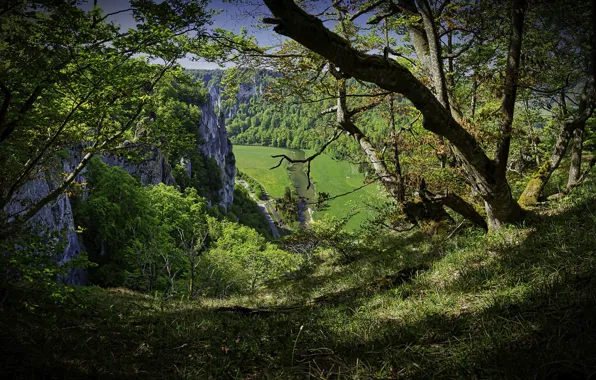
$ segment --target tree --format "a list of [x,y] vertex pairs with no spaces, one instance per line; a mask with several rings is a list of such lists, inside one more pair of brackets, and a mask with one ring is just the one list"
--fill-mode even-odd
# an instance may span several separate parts
[[[551,176],[559,167],[571,142],[571,151],[570,166],[566,193],[583,181],[595,163],[591,162],[585,172],[581,174],[582,154],[586,124],[593,114],[596,104],[596,2],[592,1],[591,6],[586,2],[581,2],[567,8],[568,4],[556,3],[545,17],[551,21],[551,29],[544,30],[565,39],[565,44],[558,44],[545,55],[555,62],[543,70],[550,80],[538,81],[535,91],[550,103],[551,99],[556,101],[557,111],[553,116],[553,123],[559,127],[556,140],[549,158],[539,169],[528,183],[520,199],[523,204],[532,205],[542,199],[545,187]],[[574,97],[573,93],[577,86],[581,88],[579,95]],[[573,20],[573,26],[569,25],[568,19]],[[577,103],[577,108],[568,103]],[[584,17],[590,13],[592,17]]]
[[[204,0],[183,1],[179,0],[167,0],[158,4],[145,0],[133,0],[125,11],[131,12],[137,24],[135,29],[122,30],[108,19],[115,13],[106,14],[96,5],[88,12],[80,8],[81,1],[57,1],[38,0],[27,2],[10,2],[2,6],[0,21],[3,30],[0,46],[1,63],[0,80],[0,211],[12,201],[19,188],[30,179],[39,177],[47,171],[59,152],[80,144],[84,155],[76,158],[74,169],[58,179],[55,188],[40,200],[28,205],[15,215],[0,215],[1,236],[13,235],[28,220],[42,208],[62,194],[83,170],[93,156],[118,148],[124,141],[141,137],[141,131],[145,131],[143,142],[149,144],[147,136],[151,136],[151,109],[156,87],[176,66],[176,60],[191,52],[200,53],[206,36],[205,28],[211,17]],[[217,54],[213,50],[205,54]]]
[[[446,166],[449,156],[454,160],[454,165],[474,193],[482,199],[490,229],[498,229],[504,224],[519,221],[522,217],[522,210],[512,196],[507,174],[518,89],[523,78],[522,47],[529,12],[526,0],[516,0],[508,3],[480,2],[475,3],[450,1],[438,2],[409,0],[369,2],[334,2],[337,17],[331,19],[336,23],[336,32],[329,30],[318,16],[310,14],[291,0],[275,1],[264,0],[273,17],[263,19],[265,23],[274,24],[276,32],[290,38],[307,50],[301,54],[305,62],[342,80],[352,79],[375,85],[382,91],[401,95],[419,111],[423,118],[422,128],[448,143],[440,159],[442,166]],[[470,118],[477,114],[477,99],[474,95],[471,110],[461,102],[461,93],[466,90],[466,81],[454,79],[470,77],[470,73],[480,69],[499,73],[494,98],[500,98],[494,114],[499,117],[482,120]],[[386,28],[406,33],[418,60],[414,66],[405,62],[412,60],[401,49],[392,49],[387,37],[383,55],[375,54],[371,44],[358,35],[354,20],[365,14],[374,14],[367,23],[376,24],[384,20]],[[350,117],[344,117],[344,129],[357,139],[389,191],[398,201],[401,197],[399,173],[386,170],[378,159],[379,153],[366,137],[350,124]],[[463,215],[469,211],[469,219],[478,219],[478,213],[460,197],[454,198],[446,194],[436,194],[428,199],[451,208]],[[480,128],[491,133],[492,141],[483,141],[472,127],[479,121]],[[335,110],[349,116],[354,110],[339,104]],[[533,19],[529,27],[540,30],[540,22]],[[533,4],[534,9],[548,9],[548,5]],[[510,14],[509,22],[503,22],[502,14]],[[479,93],[477,84],[473,89],[474,94]],[[491,49],[487,52],[483,44],[488,44]],[[470,47],[477,47],[478,52],[470,51]],[[394,60],[389,54],[398,55]]]
[[[171,238],[174,242],[179,255],[184,258],[177,266],[169,256],[164,256],[164,262],[170,278],[170,282],[173,290],[173,279],[184,266],[187,270],[188,280],[188,293],[191,297],[195,294],[196,272],[200,262],[200,257],[208,242],[208,225],[206,220],[207,210],[206,201],[197,195],[196,189],[188,188],[183,194],[173,187],[160,184],[149,189],[149,197],[157,212],[158,219]],[[175,271],[168,267],[178,267]]]

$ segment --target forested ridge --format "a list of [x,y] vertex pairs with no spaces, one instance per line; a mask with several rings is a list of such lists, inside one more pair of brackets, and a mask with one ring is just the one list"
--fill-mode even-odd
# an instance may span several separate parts
[[0,344],[1,378],[400,379],[436,378],[591,379],[596,373],[596,202],[596,123],[596,0],[575,1],[343,0],[338,1],[248,0],[132,0],[117,4],[104,0],[8,0],[0,4]]

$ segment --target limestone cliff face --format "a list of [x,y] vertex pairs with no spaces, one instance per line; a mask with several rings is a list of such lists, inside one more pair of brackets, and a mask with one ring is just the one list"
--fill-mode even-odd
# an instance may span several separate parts
[[101,160],[110,166],[119,166],[125,170],[134,177],[138,178],[141,183],[145,185],[155,185],[162,183],[171,186],[176,185],[173,175],[171,166],[167,159],[159,149],[156,149],[147,153],[143,160],[139,162],[135,161],[130,161],[122,157],[116,156],[103,156]]
[[[240,84],[238,93],[236,96],[236,101],[235,105],[225,111],[225,117],[229,118],[236,114],[240,104],[248,103],[253,96],[261,96],[264,92],[263,83],[259,81],[257,77],[253,77],[249,82]],[[224,99],[222,95],[222,90],[219,83],[215,82],[209,86],[209,93],[214,105],[220,110],[222,109],[222,102]]]
[[[65,243],[64,252],[55,258],[61,265],[78,256],[81,252],[86,252],[82,239],[75,231],[75,223],[71,203],[66,194],[61,194],[54,202],[46,205],[32,218],[28,222],[28,226],[40,234],[47,234],[57,231],[64,231],[62,243]],[[58,171],[50,173],[46,172],[39,173],[36,178],[25,183],[17,192],[3,210],[10,215],[16,215],[27,209],[28,205],[37,202],[46,196],[57,187],[59,179],[57,175]],[[72,269],[64,280],[67,284],[76,285],[86,284],[87,278],[85,271],[78,269]],[[69,159],[62,162],[62,171],[72,170],[73,161]]]
[[200,107],[202,112],[202,121],[199,128],[202,139],[198,147],[205,156],[214,158],[221,170],[222,187],[219,193],[221,200],[220,205],[227,207],[233,203],[233,197],[234,185],[236,173],[235,158],[232,151],[232,144],[228,138],[222,115],[217,116],[214,107],[215,92],[213,85],[209,90],[209,95],[205,103]]
[[[206,103],[201,106],[202,114],[202,124],[198,126],[202,138],[197,147],[205,156],[213,158],[217,163],[221,171],[222,186],[219,192],[221,206],[228,207],[233,203],[233,194],[236,171],[235,160],[222,118],[217,117],[211,97],[208,97]],[[28,221],[28,225],[41,234],[48,232],[65,231],[64,240],[66,244],[64,252],[55,259],[62,264],[86,251],[82,241],[75,231],[75,225],[71,203],[66,194],[61,194],[56,201],[43,207],[35,216]],[[74,149],[70,152],[69,157],[61,160],[60,167],[48,172],[39,173],[36,178],[27,182],[20,188],[11,201],[3,210],[10,215],[17,215],[25,210],[31,202],[36,202],[42,199],[58,186],[60,180],[59,176],[60,172],[70,173],[79,162],[81,149]],[[170,164],[162,152],[157,149],[146,154],[141,161],[132,161],[116,156],[103,156],[102,160],[110,166],[120,166],[146,185],[155,185],[159,183],[175,186],[175,182]],[[68,284],[79,285],[85,284],[87,279],[84,270],[73,270],[65,280]],[[77,179],[78,183],[84,181],[85,171]]]

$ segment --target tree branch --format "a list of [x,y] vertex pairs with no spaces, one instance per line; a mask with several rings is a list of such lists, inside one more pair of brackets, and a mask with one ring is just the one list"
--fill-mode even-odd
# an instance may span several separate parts
[[[344,193],[327,198],[326,198],[322,201],[325,202],[339,198],[353,193],[357,191],[374,183],[376,183],[374,181],[372,182],[366,183],[354,189]],[[307,204],[317,205],[319,203],[317,202],[307,202]]]
[[362,15],[371,11],[379,6],[383,3],[387,1],[385,0],[379,0],[362,9],[350,17],[349,20],[353,22],[355,19]]
[[493,164],[474,137],[460,125],[435,97],[433,93],[412,74],[407,68],[392,60],[385,60],[382,56],[363,53],[351,47],[347,41],[326,28],[321,21],[307,14],[291,0],[265,0],[265,3],[277,18],[268,20],[276,24],[275,31],[291,38],[311,50],[326,58],[352,77],[374,83],[385,90],[402,94],[413,103],[415,107],[419,109],[427,122],[424,125],[426,129],[446,138],[458,149],[462,156],[463,161],[468,165],[471,172],[485,182],[492,174]]
[[291,163],[307,163],[307,176],[308,182],[307,189],[309,189],[312,183],[310,177],[311,166],[311,162],[317,157],[322,154],[327,147],[333,142],[337,140],[341,136],[341,132],[338,132],[329,140],[314,154],[307,158],[303,159],[293,159],[284,154],[280,155],[273,155],[272,158],[281,158],[279,162],[276,166],[270,168],[270,170],[278,168],[282,164],[284,160],[286,160]]

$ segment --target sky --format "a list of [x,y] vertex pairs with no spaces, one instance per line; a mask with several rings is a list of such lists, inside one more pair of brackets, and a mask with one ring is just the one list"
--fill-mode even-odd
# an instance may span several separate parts
[[[260,45],[267,45],[267,46],[279,44],[282,38],[274,32],[272,27],[264,28],[256,28],[253,26],[259,24],[259,17],[263,17],[267,15],[267,8],[259,1],[251,1],[254,5],[241,4],[241,5],[225,3],[221,0],[214,0],[209,2],[208,9],[220,11],[214,18],[212,27],[218,27],[238,32],[242,26],[246,27],[251,35],[256,37]],[[128,1],[124,0],[98,0],[98,6],[103,9],[105,14],[114,12],[128,8]],[[114,15],[108,19],[118,24],[125,29],[134,27],[135,23],[131,12]],[[184,68],[212,69],[220,67],[216,64],[202,61],[195,61],[188,58],[178,61]],[[93,6],[93,1],[89,0],[82,8],[90,10]]]

